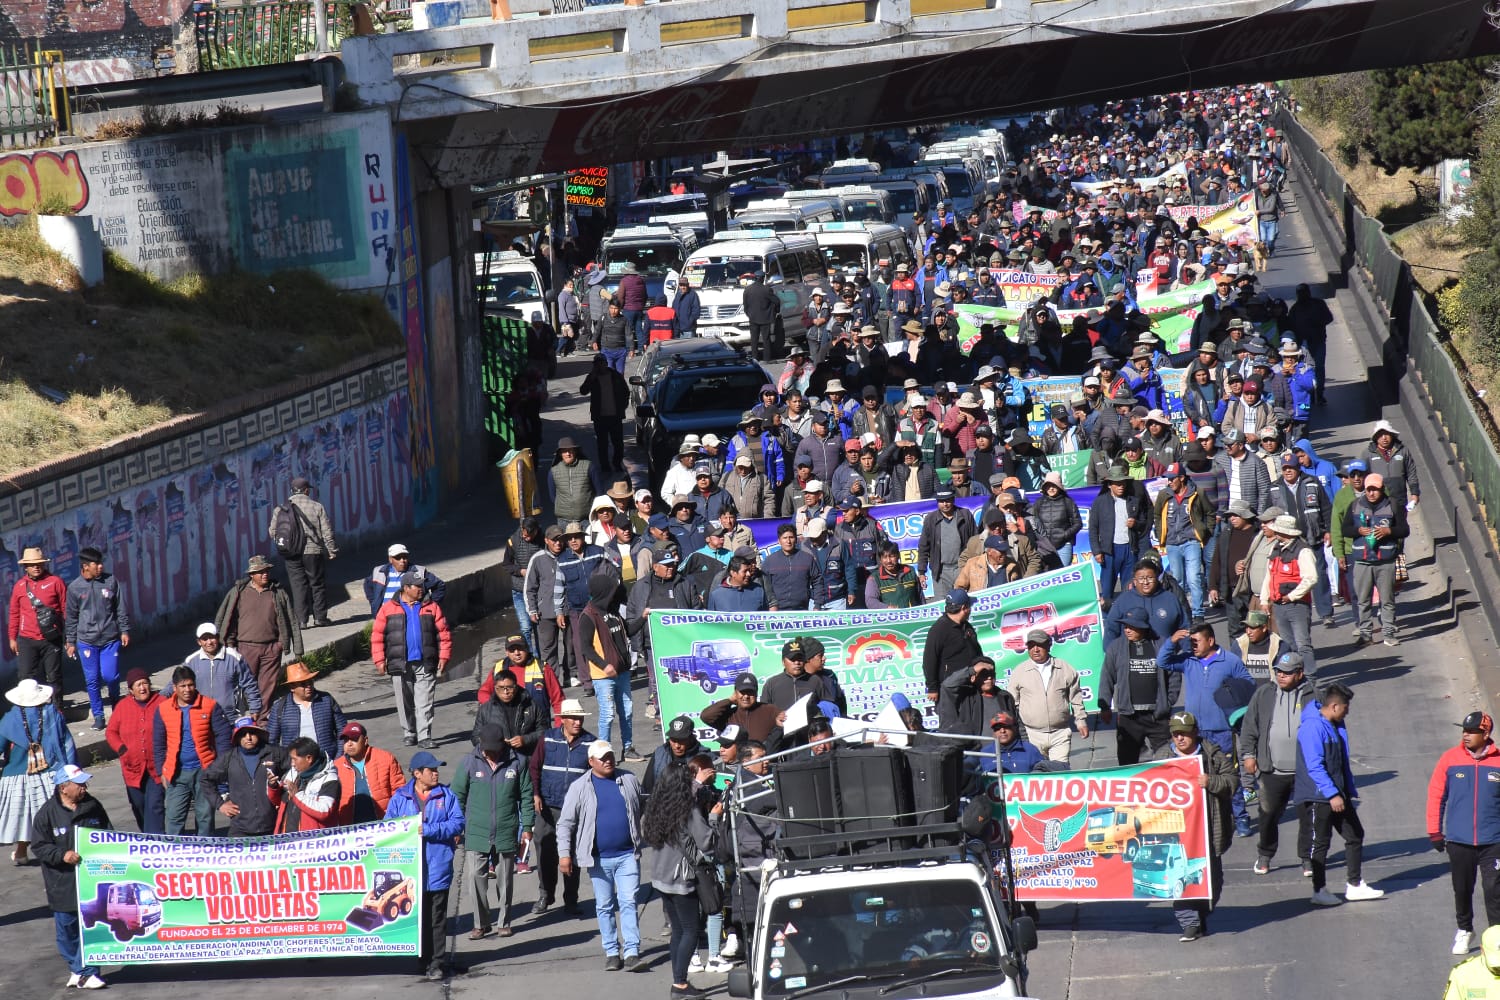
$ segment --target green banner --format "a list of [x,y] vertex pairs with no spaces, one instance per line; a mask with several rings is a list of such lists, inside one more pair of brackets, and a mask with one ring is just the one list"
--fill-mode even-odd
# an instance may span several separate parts
[[1092,449],[1085,449],[1079,451],[1049,455],[1047,459],[1050,467],[1062,475],[1064,489],[1080,488],[1087,485],[1087,472],[1092,456]]
[[[1139,299],[1138,308],[1152,320],[1152,330],[1161,340],[1167,353],[1177,353],[1189,349],[1191,329],[1203,296],[1214,292],[1213,281],[1203,281],[1181,289]],[[961,304],[953,307],[958,327],[957,337],[962,352],[968,354],[979,335],[981,326],[986,323],[1015,327],[1020,321],[1026,305],[995,307]],[[1064,331],[1069,330],[1075,317],[1087,315],[1091,310],[1058,310],[1056,314]]]
[[212,962],[320,956],[419,954],[422,911],[422,847],[418,817],[404,817],[356,826],[260,838],[172,837],[86,829],[77,830],[77,886],[84,963],[106,965]]
[[[897,692],[929,713],[929,727],[935,728],[935,706],[927,700],[922,660],[927,632],[942,611],[941,602],[909,609],[819,612],[766,612],[650,611],[648,619],[662,726],[683,713],[697,720],[706,706],[731,694],[736,676],[747,669],[763,681],[782,671],[781,648],[795,636],[817,637],[827,649],[826,666],[836,675],[846,695],[849,717],[871,722]],[[1086,704],[1093,705],[1103,655],[1102,626],[1094,563],[1088,562],[975,593],[971,619],[986,653],[995,659],[1001,679],[1026,657],[1024,637],[1028,630],[1042,628],[1054,636],[1053,654],[1079,671]],[[707,739],[713,730],[699,724],[700,735]]]

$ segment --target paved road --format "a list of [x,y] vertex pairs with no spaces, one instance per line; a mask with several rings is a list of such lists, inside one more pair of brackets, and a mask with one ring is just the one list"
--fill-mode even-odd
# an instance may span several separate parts
[[[1452,961],[1447,953],[1453,930],[1445,860],[1428,849],[1422,815],[1424,785],[1433,759],[1457,737],[1452,723],[1482,702],[1463,631],[1449,625],[1444,577],[1433,559],[1432,537],[1418,518],[1409,548],[1413,580],[1400,599],[1403,645],[1355,651],[1348,612],[1335,630],[1316,629],[1321,677],[1347,679],[1357,691],[1350,722],[1355,772],[1364,794],[1361,812],[1368,830],[1366,877],[1389,893],[1385,900],[1319,911],[1306,902],[1311,889],[1289,856],[1267,877],[1252,876],[1253,847],[1239,840],[1225,859],[1226,887],[1210,938],[1180,945],[1169,908],[1162,904],[1048,905],[1042,911],[1041,949],[1032,956],[1031,993],[1046,998],[1129,1000],[1172,994],[1233,998],[1332,995],[1435,996]],[[523,995],[609,996],[618,1000],[660,997],[668,986],[660,910],[653,905],[645,921],[649,973],[605,974],[593,919],[552,912],[540,920],[520,919],[514,939],[473,944],[462,937],[471,926],[466,889],[456,929],[458,958],[469,970],[440,985],[417,982],[402,963],[378,960],[295,961],[182,969],[130,969],[110,977],[117,993],[163,1000],[202,997],[205,988],[281,1000],[336,990],[347,996],[479,999],[503,989]],[[27,999],[61,995],[65,972],[56,956],[36,870],[0,868],[0,893],[8,905],[0,920],[0,980]],[[1320,450],[1339,460],[1352,454],[1377,414],[1362,380],[1364,369],[1347,326],[1358,314],[1337,300],[1330,347],[1330,405],[1319,418],[1338,425],[1312,435]],[[400,742],[389,687],[372,679],[369,668],[356,665],[326,683],[352,717],[367,722],[381,746]],[[1322,282],[1327,264],[1315,251],[1302,212],[1305,190],[1294,188],[1282,249],[1267,279],[1272,291],[1289,299],[1297,281]],[[472,678],[443,685],[437,732],[447,741],[441,756],[455,762],[472,717]],[[130,825],[117,772],[106,766],[95,788],[118,823]],[[462,629],[460,659],[505,628],[501,615]],[[1080,766],[1113,764],[1113,735],[1107,732],[1086,742]],[[519,878],[515,912],[527,912],[535,896],[535,879]],[[1342,890],[1341,853],[1335,853],[1329,888]],[[651,722],[639,718],[637,745],[647,750],[660,740],[642,735]]]

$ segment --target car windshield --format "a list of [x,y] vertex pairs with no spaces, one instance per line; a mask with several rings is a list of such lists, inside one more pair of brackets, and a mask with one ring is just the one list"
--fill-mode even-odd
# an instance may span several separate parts
[[967,168],[956,165],[951,167],[945,167],[944,172],[948,185],[950,195],[957,197],[969,197],[972,193],[972,188]]
[[1113,824],[1114,820],[1114,814],[1113,810],[1105,810],[1103,811],[1090,813],[1087,819],[1087,828],[1094,829],[1107,827]]
[[1165,870],[1168,864],[1170,856],[1169,850],[1165,847],[1155,848],[1148,847],[1139,852],[1132,864],[1136,870],[1159,871]]
[[846,221],[883,221],[880,202],[876,199],[860,200],[843,199],[844,217]]
[[705,642],[702,647],[703,655],[718,660],[728,660],[748,657],[748,652],[745,646],[737,640],[721,640],[710,642]]
[[758,978],[766,995],[779,995],[816,987],[854,974],[917,976],[960,963],[999,967],[1002,944],[977,883],[957,880],[903,884],[890,883],[858,889],[833,889],[777,900],[770,909],[766,931],[768,942],[760,960],[764,963]]
[[1028,624],[1028,611],[1022,610],[1021,611],[1007,612],[1002,615],[1002,628],[1009,628],[1022,626]]
[[141,904],[149,904],[158,902],[158,899],[151,888],[142,885],[138,887],[138,902]]
[[700,288],[739,287],[743,276],[759,271],[764,271],[765,264],[761,258],[746,256],[712,257],[694,259],[685,268],[684,277],[691,280],[694,286]]
[[827,267],[831,269],[868,268],[869,264],[865,247],[857,244],[841,244],[839,245],[826,245],[821,248]]
[[633,263],[639,274],[664,277],[672,270],[680,267],[682,256],[680,246],[674,242],[644,244],[636,243],[607,245],[604,251],[605,266],[610,277],[617,277],[622,274],[626,263]]
[[543,297],[534,273],[527,271],[492,273],[487,276],[481,274],[476,276],[476,282],[484,286],[484,301],[486,305],[506,305],[538,300]]
[[758,403],[760,386],[766,381],[759,371],[744,370],[718,373],[686,373],[669,377],[664,385],[659,412],[670,414],[683,414],[725,411],[744,412]]
[[778,232],[796,231],[800,224],[800,218],[795,216],[753,214],[739,216],[730,221],[730,229],[768,229]]
[[917,207],[917,195],[914,188],[887,188],[893,210],[899,214],[910,214],[915,212]]

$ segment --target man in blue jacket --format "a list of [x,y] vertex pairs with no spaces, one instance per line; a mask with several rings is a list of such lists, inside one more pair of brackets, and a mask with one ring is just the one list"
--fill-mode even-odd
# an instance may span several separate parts
[[[1180,672],[1183,676],[1182,694],[1184,707],[1194,716],[1202,739],[1213,743],[1234,760],[1238,759],[1234,749],[1235,735],[1231,718],[1247,706],[1255,687],[1255,681],[1237,655],[1219,646],[1213,626],[1200,621],[1189,629],[1176,631],[1160,647],[1157,658],[1158,666],[1165,672]],[[1242,837],[1252,836],[1255,831],[1249,819],[1242,788],[1237,788],[1231,803],[1237,834]]]
[[440,782],[438,769],[446,764],[423,749],[412,756],[410,763],[411,781],[395,790],[386,809],[386,820],[407,816],[419,816],[421,820],[424,882],[420,957],[420,970],[427,980],[440,981],[444,974],[443,950],[446,946],[446,922],[448,897],[453,878],[455,848],[463,833],[465,824],[463,807],[451,787]]
[[754,553],[741,554],[737,552],[729,562],[724,579],[710,591],[706,606],[709,611],[768,611],[767,597],[764,588],[754,579],[757,570]]
[[1161,585],[1162,566],[1154,557],[1142,558],[1134,567],[1131,584],[1114,599],[1105,626],[1105,647],[1121,636],[1126,613],[1135,607],[1146,610],[1151,630],[1158,636],[1173,636],[1188,628],[1190,619],[1181,599],[1171,590]]
[[1364,831],[1355,808],[1356,791],[1350,766],[1348,737],[1345,723],[1353,691],[1337,681],[1320,690],[1320,700],[1310,701],[1303,709],[1298,735],[1297,772],[1294,781],[1294,799],[1300,803],[1311,803],[1313,812],[1312,871],[1313,888],[1312,903],[1319,906],[1337,906],[1341,901],[1326,889],[1326,861],[1332,830],[1337,830],[1345,842],[1347,901],[1374,900],[1385,894],[1361,880],[1361,866]]

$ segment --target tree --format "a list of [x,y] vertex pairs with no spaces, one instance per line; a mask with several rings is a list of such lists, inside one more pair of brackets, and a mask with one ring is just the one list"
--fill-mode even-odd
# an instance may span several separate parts
[[1467,324],[1473,360],[1492,367],[1500,366],[1500,103],[1500,85],[1493,85],[1474,104],[1480,125],[1475,135],[1476,150],[1471,164],[1473,180],[1463,202],[1470,212],[1461,220],[1460,231],[1466,244],[1476,251],[1466,259],[1458,296],[1461,314]]
[[1477,151],[1475,110],[1484,98],[1491,61],[1489,57],[1372,71],[1368,97],[1371,130],[1362,145],[1370,152],[1373,163],[1391,174],[1402,166],[1425,170],[1447,158],[1471,158]]

